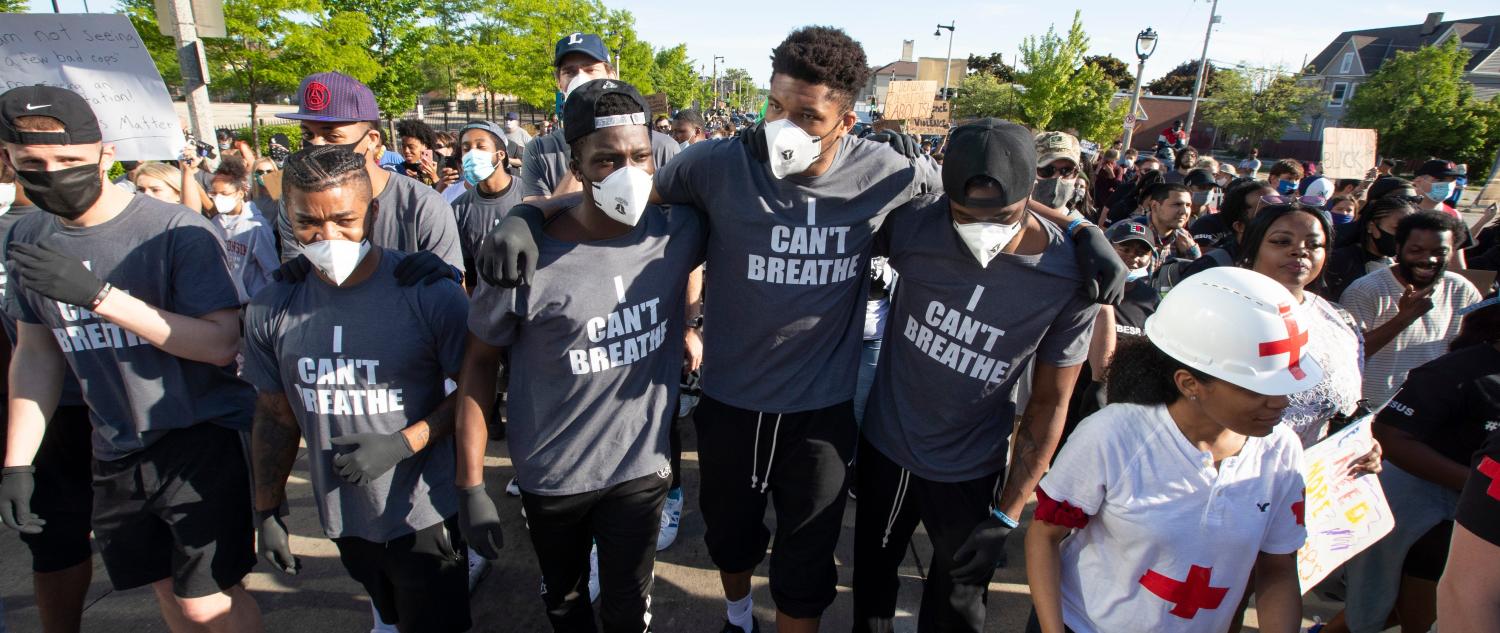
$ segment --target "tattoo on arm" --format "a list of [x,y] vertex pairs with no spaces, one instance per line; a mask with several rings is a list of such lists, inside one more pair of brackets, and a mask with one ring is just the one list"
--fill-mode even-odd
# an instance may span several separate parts
[[257,510],[272,510],[280,507],[285,497],[285,486],[296,458],[301,431],[284,394],[263,394],[258,397],[253,421],[251,446],[255,495],[255,506]]

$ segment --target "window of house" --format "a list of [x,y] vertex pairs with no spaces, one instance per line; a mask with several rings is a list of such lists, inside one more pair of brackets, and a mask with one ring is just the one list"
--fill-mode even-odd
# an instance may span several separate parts
[[1346,98],[1348,91],[1348,84],[1343,81],[1333,84],[1329,102],[1329,106],[1342,106]]
[[1342,74],[1346,74],[1351,71],[1354,61],[1355,54],[1351,52],[1349,53],[1345,53],[1342,59],[1339,72]]

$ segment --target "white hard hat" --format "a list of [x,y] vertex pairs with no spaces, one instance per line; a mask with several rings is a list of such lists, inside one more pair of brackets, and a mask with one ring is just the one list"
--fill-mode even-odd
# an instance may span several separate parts
[[1309,352],[1309,320],[1304,309],[1284,286],[1260,273],[1236,267],[1215,267],[1194,275],[1172,288],[1145,324],[1146,336],[1164,353],[1194,369],[1262,395],[1287,395],[1310,389],[1320,382],[1325,371]]

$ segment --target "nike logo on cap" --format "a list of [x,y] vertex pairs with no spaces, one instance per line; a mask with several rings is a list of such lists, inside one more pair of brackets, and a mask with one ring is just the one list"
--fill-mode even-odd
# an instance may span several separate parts
[[25,108],[29,111],[49,107],[53,104],[48,104],[36,106],[28,103]]

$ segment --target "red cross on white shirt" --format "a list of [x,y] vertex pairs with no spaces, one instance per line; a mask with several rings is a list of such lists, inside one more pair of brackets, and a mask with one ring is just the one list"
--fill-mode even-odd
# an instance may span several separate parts
[[1149,569],[1138,582],[1147,590],[1166,601],[1174,603],[1174,607],[1168,613],[1186,619],[1194,618],[1199,610],[1218,608],[1228,592],[1227,588],[1210,586],[1212,568],[1192,565],[1185,581],[1178,581]]

